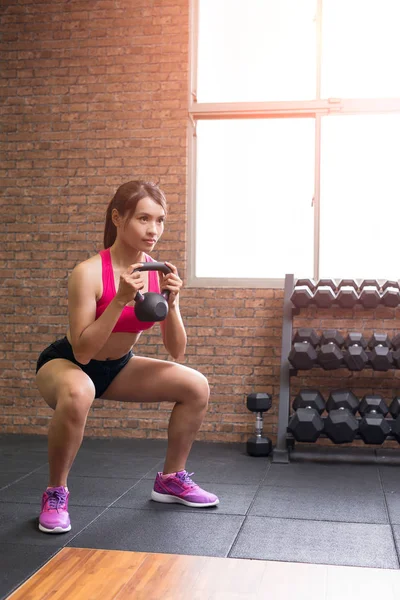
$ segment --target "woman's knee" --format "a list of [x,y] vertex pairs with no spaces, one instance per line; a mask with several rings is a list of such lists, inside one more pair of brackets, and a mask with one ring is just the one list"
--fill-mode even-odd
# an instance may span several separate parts
[[62,413],[63,417],[75,423],[83,423],[85,422],[95,396],[95,391],[94,386],[91,381],[85,383],[69,385],[64,386],[57,396],[56,412]]
[[203,409],[207,408],[210,395],[210,390],[207,378],[199,372],[191,369],[187,374],[187,376],[182,387],[182,396],[181,401],[184,401],[194,403]]

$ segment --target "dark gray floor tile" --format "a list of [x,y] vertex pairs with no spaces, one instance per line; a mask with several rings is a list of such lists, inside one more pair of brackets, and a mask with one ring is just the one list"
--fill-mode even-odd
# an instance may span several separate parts
[[18,473],[27,474],[39,468],[47,463],[47,453],[43,452],[31,452],[27,449],[23,451],[11,449],[9,450],[2,450],[0,453],[0,473]]
[[123,479],[109,478],[100,478],[78,477],[70,476],[68,482],[70,493],[70,498],[69,503],[70,507],[77,506],[108,506],[138,482],[138,478]]
[[400,493],[400,470],[398,466],[380,466],[379,469],[380,474],[383,488],[386,493]]
[[134,510],[110,508],[95,522],[67,545],[77,547],[115,549],[148,552],[185,554],[220,557],[226,556],[239,530],[244,518],[243,516],[220,515],[188,512],[160,511]]
[[[226,460],[231,458],[235,459],[242,456],[249,457],[246,453],[246,444],[232,443],[229,444],[221,443],[195,442],[192,447],[190,455],[191,458],[205,458],[207,459],[222,458]],[[264,458],[259,460],[263,462],[269,459]]]
[[120,508],[141,509],[159,511],[171,510],[179,512],[198,512],[203,509],[207,513],[245,515],[248,510],[257,489],[257,485],[249,486],[213,483],[205,484],[204,488],[214,493],[219,497],[220,503],[215,507],[210,507],[205,509],[193,508],[178,504],[165,504],[152,501],[150,496],[153,486],[153,481],[143,479],[138,484],[115,503],[114,508]]
[[25,477],[25,475],[20,473],[14,473],[0,473],[0,498],[1,496],[1,491],[9,485]]
[[35,458],[40,457],[46,459],[48,455],[47,450],[37,449],[33,450],[29,450],[29,449],[25,447],[19,448],[9,447],[4,448],[0,448],[0,462],[4,462],[11,459],[18,458],[22,458],[27,457],[33,454]]
[[84,438],[82,443],[80,452],[87,451],[97,453],[118,453],[122,455],[137,456],[143,455],[149,457],[153,457],[161,459],[165,456],[167,447],[167,440],[136,439],[96,438]]
[[340,523],[278,519],[255,517],[248,517],[230,554],[231,557],[277,561],[302,562],[307,563],[394,569],[398,569],[399,565],[390,526],[377,524]]
[[[99,453],[118,452],[125,454],[141,455],[164,458],[167,450],[167,440],[135,439],[90,438],[84,438],[81,448],[81,451],[85,450]],[[191,452],[191,457],[212,458],[236,459],[239,456],[247,456],[246,451],[245,444],[230,444],[201,442],[199,441],[194,443]]]
[[[259,462],[249,457],[243,457],[239,460],[214,459],[210,459],[198,458],[190,456],[188,460],[186,468],[188,472],[194,473],[193,478],[196,483],[224,483],[231,484],[252,485],[261,483],[271,465],[267,462]],[[156,474],[157,469],[153,469],[144,477],[149,478],[154,478]]]
[[[161,458],[164,456],[167,448],[167,440],[136,439],[132,438],[96,438],[84,437],[80,450],[88,450],[101,453],[118,452],[125,453],[136,453]],[[38,435],[0,434],[0,453],[4,450],[26,450],[30,452],[35,451],[47,452],[47,436]]]
[[372,493],[367,492],[362,495],[362,502],[360,502],[360,493],[351,489],[340,488],[332,495],[332,490],[312,488],[267,487],[262,485],[249,514],[257,516],[279,517],[285,519],[298,519],[347,522],[352,523],[388,523],[385,501],[383,492]]
[[114,502],[123,494],[133,486],[139,480],[135,478],[130,479],[102,478],[74,477],[72,475],[69,479],[70,500],[69,507],[88,506],[93,506],[104,507],[108,506]]
[[364,491],[379,492],[382,488],[379,476],[378,467],[374,465],[357,465],[347,464],[343,465],[331,464],[297,463],[292,463],[288,464],[272,464],[263,485],[295,488],[300,487],[305,487],[322,488],[334,490],[341,489],[348,489]]
[[[78,453],[70,472],[72,476],[99,477],[123,479],[138,478],[147,474],[153,469],[157,472],[157,464],[162,468],[163,462],[156,457],[136,456],[121,455],[120,453],[107,454]],[[48,463],[38,471],[44,473],[48,473]]]
[[392,492],[388,492],[386,495],[386,500],[388,508],[389,514],[389,519],[391,523],[396,525],[400,525],[400,493]]
[[44,546],[53,548],[65,546],[70,539],[80,531],[101,513],[104,509],[100,507],[70,507],[70,512],[72,527],[70,532],[62,534],[47,534],[39,531],[38,526],[38,518],[40,510],[40,499],[36,506],[32,504],[22,503],[4,503],[0,501],[0,547],[3,542],[21,545],[36,546]]
[[3,542],[0,547],[0,599],[5,598],[31,576],[49,560],[57,551],[53,548],[48,548],[37,546],[32,546],[16,545]]
[[47,451],[47,436],[37,435],[13,434],[0,434],[0,450],[5,449],[26,449],[30,451]]
[[[135,484],[140,479],[136,478],[127,479],[82,477],[70,476],[68,480],[68,486],[70,491],[69,506],[92,506],[107,507]],[[15,502],[32,503],[38,506],[40,502],[43,492],[48,484],[48,479],[46,474],[42,473],[35,473],[7,487],[0,491],[0,502]]]

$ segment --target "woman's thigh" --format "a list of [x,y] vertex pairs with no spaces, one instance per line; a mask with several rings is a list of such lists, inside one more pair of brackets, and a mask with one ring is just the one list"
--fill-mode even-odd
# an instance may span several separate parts
[[173,402],[182,402],[187,396],[208,401],[209,390],[207,380],[200,372],[180,364],[151,358],[134,356],[118,374],[103,394],[102,398],[116,401],[139,402],[161,402],[166,401]]
[[89,406],[93,402],[95,395],[95,389],[92,380],[82,371],[80,367],[65,359],[53,359],[42,366],[39,370],[36,376],[36,384],[43,398],[51,408],[55,409],[58,401],[72,401],[83,402]]

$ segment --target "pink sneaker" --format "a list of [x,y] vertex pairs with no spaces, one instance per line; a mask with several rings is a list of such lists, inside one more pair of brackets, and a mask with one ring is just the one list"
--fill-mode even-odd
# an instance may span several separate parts
[[209,507],[219,505],[219,500],[217,496],[202,489],[196,484],[190,478],[193,473],[189,474],[186,470],[182,470],[173,475],[163,478],[161,472],[158,473],[155,481],[154,488],[151,494],[151,498],[155,501],[165,503],[178,503],[193,507]]
[[48,488],[43,494],[41,512],[39,518],[39,529],[44,532],[51,533],[63,533],[71,530],[71,525],[68,510],[68,506],[69,492],[63,486],[59,487]]

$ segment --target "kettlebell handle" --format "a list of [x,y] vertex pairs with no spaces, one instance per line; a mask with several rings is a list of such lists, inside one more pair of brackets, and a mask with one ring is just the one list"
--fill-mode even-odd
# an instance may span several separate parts
[[143,264],[141,267],[136,268],[133,272],[140,271],[160,271],[164,273],[166,275],[172,272],[172,271],[165,263],[159,262],[148,262]]

